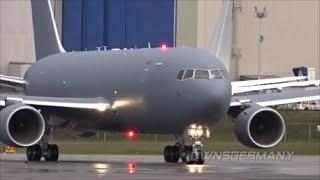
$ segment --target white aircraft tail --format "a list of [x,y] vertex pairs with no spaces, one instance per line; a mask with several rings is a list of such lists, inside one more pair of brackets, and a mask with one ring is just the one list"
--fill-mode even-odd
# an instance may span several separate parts
[[232,51],[233,25],[233,14],[234,0],[223,0],[223,4],[220,13],[218,21],[215,27],[216,27],[211,40],[209,47],[210,52],[214,54],[224,65],[229,72],[230,60]]
[[53,14],[53,11],[51,5],[50,0],[31,0],[34,32],[35,43],[36,55],[36,59],[38,60],[42,58],[53,54],[66,52],[65,51],[60,41],[56,25]]

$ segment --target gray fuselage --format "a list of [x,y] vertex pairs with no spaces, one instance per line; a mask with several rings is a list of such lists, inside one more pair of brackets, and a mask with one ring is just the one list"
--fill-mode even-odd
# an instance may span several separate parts
[[160,49],[162,48],[149,49],[127,50],[116,51],[84,52],[63,53],[49,56],[38,61],[32,65],[24,77],[29,83],[26,89],[26,95],[51,97],[100,98],[108,100],[114,109],[104,113],[75,109],[48,108],[44,110],[48,116],[61,120],[60,128],[68,128],[75,131],[85,132],[98,131],[124,131],[128,129],[134,129],[142,133],[180,133],[191,123],[210,125],[220,120],[226,115],[231,99],[231,86],[228,76],[221,79],[193,79],[180,81],[176,79],[179,70],[188,69],[226,69],[217,58],[202,50],[186,47]]

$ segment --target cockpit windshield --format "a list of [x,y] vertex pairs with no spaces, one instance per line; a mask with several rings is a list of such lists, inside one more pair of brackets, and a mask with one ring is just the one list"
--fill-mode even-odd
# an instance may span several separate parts
[[182,80],[199,79],[205,79],[210,80],[210,79],[214,80],[226,78],[227,72],[223,71],[225,70],[217,69],[208,69],[210,70],[202,69],[182,69],[184,70],[180,70],[177,74],[177,80]]
[[180,70],[177,75],[177,79],[179,80],[183,80],[183,77],[185,70]]
[[196,70],[195,77],[195,79],[210,79],[210,74],[208,70]]
[[222,75],[220,71],[221,70],[211,70],[211,73],[212,79],[222,79]]
[[194,75],[194,70],[189,69],[187,70],[186,71],[184,75],[184,79],[183,77],[184,80],[189,79],[193,79]]

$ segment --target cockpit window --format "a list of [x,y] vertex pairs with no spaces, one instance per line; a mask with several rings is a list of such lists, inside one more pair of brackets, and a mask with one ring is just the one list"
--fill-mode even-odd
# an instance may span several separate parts
[[211,80],[219,79],[228,78],[228,72],[224,71],[226,70],[216,69],[212,70],[200,69],[186,69],[178,71],[176,79],[179,80],[197,79],[213,79]]
[[177,79],[179,80],[183,80],[183,77],[185,70],[180,70],[177,75]]
[[192,70],[188,69],[188,71],[187,69],[184,75],[184,78],[182,79],[192,79],[193,78],[194,70]]
[[195,79],[210,79],[210,75],[208,70],[196,70],[195,77]]
[[222,75],[220,71],[221,70],[211,70],[211,73],[212,79],[222,79]]

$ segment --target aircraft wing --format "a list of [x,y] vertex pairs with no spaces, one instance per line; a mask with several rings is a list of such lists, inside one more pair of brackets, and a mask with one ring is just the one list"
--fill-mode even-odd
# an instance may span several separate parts
[[261,85],[271,84],[280,83],[291,82],[301,80],[307,80],[307,77],[305,76],[300,76],[296,77],[291,77],[275,78],[265,79],[257,80],[239,81],[233,82],[231,83],[232,87],[237,88],[241,87],[245,87]]
[[233,96],[231,102],[230,107],[235,107],[253,103],[257,104],[261,106],[274,106],[278,105],[295,103],[307,101],[313,101],[320,100],[320,88],[318,87],[314,87],[312,88],[288,88],[284,89],[280,92],[265,93],[248,95]]
[[[28,96],[9,95],[0,94],[0,106],[4,107],[13,103],[20,103],[34,106],[53,107],[76,108],[79,109],[91,109],[100,111],[104,111],[111,108],[109,103],[106,99],[90,98],[72,98],[50,97]],[[22,78],[10,76],[0,75],[0,86],[12,88],[16,89],[18,88],[23,89],[27,86],[28,82]]]
[[0,86],[2,86],[12,88],[20,88],[24,89],[28,83],[27,81],[22,78],[18,77],[9,76],[1,75],[0,73]]
[[3,107],[14,103],[20,103],[28,105],[36,106],[49,107],[58,107],[69,108],[84,109],[102,111],[106,111],[106,110],[111,108],[110,104],[107,100],[103,99],[95,98],[69,98],[53,97],[49,97],[27,96],[5,95],[0,95],[0,107],[3,106]]
[[302,87],[319,86],[320,84],[320,80],[307,80],[307,77],[303,76],[299,77],[290,77],[278,78],[266,79],[258,80],[231,82],[232,88],[232,95],[240,95],[245,93],[256,92],[266,90],[282,90],[283,88],[296,87]]
[[229,107],[241,106],[247,104],[254,103],[263,106],[272,106],[284,104],[296,103],[305,101],[309,101],[320,100],[320,80],[307,80],[308,77],[302,76],[300,77],[292,77],[278,78],[258,80],[246,81],[232,82],[232,101]]

